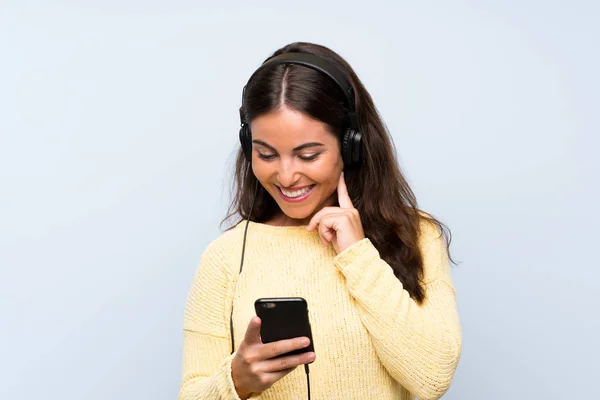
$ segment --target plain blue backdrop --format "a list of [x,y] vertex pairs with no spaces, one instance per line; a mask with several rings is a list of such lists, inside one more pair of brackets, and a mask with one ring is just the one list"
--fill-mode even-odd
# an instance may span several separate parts
[[240,92],[251,72],[274,50],[292,41],[314,41],[334,49],[349,61],[371,93],[395,141],[401,166],[416,194],[421,208],[448,224],[453,234],[452,253],[461,263],[453,272],[464,336],[463,355],[447,399],[474,400],[594,398],[599,369],[599,212],[598,172],[600,7],[598,2],[574,1],[337,1],[269,2],[135,1],[1,1],[0,14],[0,399],[176,399],[180,381],[183,307],[203,248],[216,237],[228,203],[229,171],[238,142]]

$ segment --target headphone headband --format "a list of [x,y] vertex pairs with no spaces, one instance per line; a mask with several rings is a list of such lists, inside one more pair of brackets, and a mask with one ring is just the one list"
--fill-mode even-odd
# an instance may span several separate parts
[[[349,110],[348,114],[351,128],[357,130],[358,128],[355,109],[355,101],[354,90],[352,86],[341,72],[327,60],[313,54],[296,52],[290,52],[278,55],[271,58],[264,62],[251,76],[248,81],[249,83],[257,72],[268,65],[289,64],[295,64],[304,66],[323,73],[330,77],[344,93]],[[246,86],[244,86],[242,94],[242,103],[244,103]],[[241,114],[242,123],[245,122]]]

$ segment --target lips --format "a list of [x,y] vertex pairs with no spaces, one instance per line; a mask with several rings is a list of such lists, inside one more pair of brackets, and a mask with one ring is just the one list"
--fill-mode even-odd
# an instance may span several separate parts
[[311,185],[300,187],[295,187],[286,189],[276,186],[279,194],[282,199],[287,202],[300,202],[308,198],[313,191],[316,185]]
[[312,189],[312,185],[310,186],[306,186],[302,188],[298,189],[294,188],[295,189],[286,189],[280,188],[281,192],[287,197],[291,198],[295,198],[307,193]]

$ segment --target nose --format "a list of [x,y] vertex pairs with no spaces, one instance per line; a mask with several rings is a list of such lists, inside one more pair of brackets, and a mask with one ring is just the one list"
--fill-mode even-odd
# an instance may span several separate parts
[[300,175],[298,170],[297,165],[294,161],[290,160],[286,160],[282,158],[278,168],[277,175],[278,180],[281,185],[285,187],[291,187],[295,185],[299,181]]

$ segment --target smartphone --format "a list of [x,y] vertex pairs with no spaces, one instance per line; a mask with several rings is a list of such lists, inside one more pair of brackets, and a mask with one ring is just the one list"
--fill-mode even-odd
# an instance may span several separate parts
[[260,298],[255,301],[255,309],[257,316],[261,318],[261,325],[260,334],[263,343],[267,343],[299,337],[307,337],[311,340],[309,346],[286,353],[275,358],[291,355],[300,354],[306,352],[314,352],[313,340],[308,315],[308,309],[306,299],[299,297],[283,297],[281,298]]

